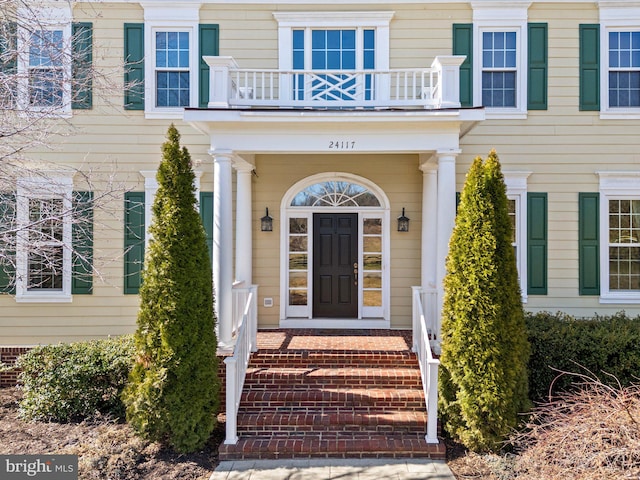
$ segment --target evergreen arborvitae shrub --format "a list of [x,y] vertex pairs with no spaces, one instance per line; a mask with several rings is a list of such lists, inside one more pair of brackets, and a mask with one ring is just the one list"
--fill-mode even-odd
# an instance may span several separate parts
[[529,348],[513,247],[505,185],[496,153],[492,151],[485,163],[479,157],[475,159],[467,176],[450,242],[446,276],[444,280],[444,297],[442,317],[442,346],[440,376],[440,406],[445,428],[453,439],[476,451],[496,450],[518,422],[520,414],[528,410],[527,385],[527,366]]
[[204,446],[216,424],[218,405],[219,386],[216,351],[217,343],[214,328],[212,269],[204,230],[196,206],[194,179],[190,156],[186,148],[180,148],[178,130],[172,124],[162,148],[163,156],[157,173],[158,189],[153,206],[153,220],[150,229],[151,238],[145,259],[135,340],[137,355],[123,398],[127,408],[127,420],[140,435],[152,440],[166,442],[180,452],[192,452]]

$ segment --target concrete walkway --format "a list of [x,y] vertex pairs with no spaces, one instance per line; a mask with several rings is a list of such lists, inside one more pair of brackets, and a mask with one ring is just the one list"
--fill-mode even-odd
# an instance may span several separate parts
[[451,471],[444,461],[424,459],[295,459],[293,460],[258,460],[224,461],[220,463],[212,475],[210,480],[388,480],[456,480]]

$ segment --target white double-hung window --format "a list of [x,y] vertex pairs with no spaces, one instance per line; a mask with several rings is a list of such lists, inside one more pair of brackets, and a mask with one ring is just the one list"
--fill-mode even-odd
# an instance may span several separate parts
[[640,9],[631,2],[627,4],[618,2],[610,4],[600,3],[600,55],[601,59],[600,78],[601,87],[600,92],[601,114],[603,118],[612,118],[631,115],[635,119],[640,113]]
[[24,109],[34,109],[57,114],[71,113],[71,85],[73,56],[71,50],[71,15],[70,6],[49,7],[38,10],[38,18],[33,18],[34,13],[29,10],[22,10],[18,13],[25,22],[18,26],[17,36],[18,100]]
[[512,118],[523,118],[527,112],[527,13],[528,3],[517,2],[498,6],[493,2],[486,4],[475,2],[473,22],[474,36],[473,48],[474,66],[473,76],[476,80],[473,87],[473,96],[476,102],[486,107],[487,117]]
[[150,118],[182,118],[183,109],[187,107],[196,107],[198,103],[198,38],[199,6],[187,4],[178,8],[174,6],[157,6],[145,5],[145,40],[144,44],[145,54],[145,117]]
[[17,187],[17,219],[18,231],[16,241],[16,302],[71,302],[72,248],[72,174],[57,176],[19,179]]
[[640,303],[640,175],[636,172],[599,172],[600,182],[600,269],[601,276],[600,299],[601,303]]
[[608,80],[609,108],[640,108],[640,30],[636,31],[608,31],[608,61],[609,65]]

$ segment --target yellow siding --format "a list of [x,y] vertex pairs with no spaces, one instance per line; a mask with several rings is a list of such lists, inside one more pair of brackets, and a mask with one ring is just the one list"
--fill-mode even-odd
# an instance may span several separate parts
[[[593,2],[575,3],[534,3],[529,9],[529,21],[549,23],[548,111],[531,111],[524,120],[486,120],[461,139],[462,154],[457,159],[457,189],[461,190],[466,172],[473,158],[496,147],[505,170],[530,170],[529,191],[548,192],[549,222],[548,296],[529,296],[527,308],[533,310],[564,310],[577,315],[609,313],[623,309],[634,315],[640,311],[627,305],[600,305],[597,297],[578,297],[578,255],[577,251],[578,193],[598,191],[597,170],[637,170],[640,163],[640,120],[600,120],[599,113],[578,111],[578,25],[599,22],[598,6]],[[106,71],[106,79],[96,79],[96,85],[110,88],[94,90],[94,108],[88,111],[74,111],[72,136],[57,138],[53,150],[33,153],[34,158],[90,170],[96,196],[106,190],[113,190],[113,198],[107,198],[95,213],[96,237],[94,243],[96,262],[100,275],[95,278],[93,296],[75,296],[71,304],[17,304],[11,296],[0,295],[0,345],[33,344],[84,339],[131,332],[135,326],[138,297],[122,295],[123,191],[144,189],[144,179],[138,172],[155,169],[160,159],[160,147],[170,120],[145,120],[144,112],[122,110],[123,22],[143,22],[143,8],[133,3],[75,2],[74,19],[94,22],[94,62]],[[254,282],[259,285],[260,326],[278,327],[280,307],[280,201],[290,186],[307,176],[326,171],[345,171],[370,179],[385,191],[391,202],[391,219],[393,223],[403,207],[412,221],[409,234],[400,234],[391,225],[391,315],[393,328],[410,326],[410,286],[420,283],[420,251],[422,175],[418,168],[418,155],[256,155],[257,177],[253,178]],[[472,9],[467,3],[445,3],[370,5],[237,5],[208,3],[200,9],[200,22],[220,25],[220,54],[233,56],[242,68],[278,68],[278,31],[274,11],[395,11],[390,27],[390,68],[429,67],[436,55],[451,54],[452,24],[472,22]],[[174,121],[200,170],[204,171],[201,188],[211,192],[213,180],[208,137],[180,121]],[[259,220],[268,206],[274,219],[274,233],[259,232]],[[273,308],[262,307],[265,296],[275,299]]]

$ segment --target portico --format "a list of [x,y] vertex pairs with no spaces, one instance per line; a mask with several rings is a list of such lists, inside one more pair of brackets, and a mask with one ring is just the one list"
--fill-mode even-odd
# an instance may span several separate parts
[[[208,109],[185,109],[184,119],[209,137],[214,175],[213,267],[220,346],[230,350],[234,343],[234,287],[249,287],[259,276],[261,293],[257,303],[259,325],[268,327],[343,328],[391,328],[409,324],[410,312],[396,306],[410,303],[411,291],[401,287],[400,277],[412,277],[419,256],[419,271],[414,281],[436,293],[432,311],[440,312],[448,242],[455,219],[456,165],[460,138],[484,118],[484,109],[461,109],[458,96],[459,66],[464,57],[442,56],[435,59],[431,69],[408,71],[371,71],[350,73],[348,80],[327,83],[328,73],[240,70],[232,57],[203,57],[210,69],[211,96]],[[412,205],[411,214],[421,231],[417,251],[409,258],[399,261],[406,237],[396,235],[395,218],[408,201]],[[269,206],[275,217],[276,232],[265,235],[257,229],[258,220]],[[359,77],[366,85],[376,85],[375,94],[358,95]],[[311,88],[291,97],[291,80]],[[421,198],[414,202],[405,194],[410,183]],[[323,79],[323,95],[314,96],[313,86]],[[401,262],[411,267],[402,272]],[[422,172],[421,188],[416,176]]]

